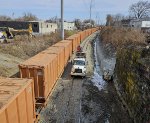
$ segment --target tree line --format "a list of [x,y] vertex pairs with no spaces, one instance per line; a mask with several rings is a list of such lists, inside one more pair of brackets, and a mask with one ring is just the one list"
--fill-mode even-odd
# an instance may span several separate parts
[[34,21],[39,20],[37,16],[31,13],[24,13],[21,17],[15,18],[9,17],[11,16],[1,15],[0,17],[0,21]]
[[120,26],[121,24],[121,20],[125,20],[136,19],[141,20],[139,19],[150,20],[150,2],[148,1],[139,1],[139,2],[132,4],[129,8],[129,15],[127,16],[121,15],[123,14],[118,14],[114,15],[108,14],[106,18],[106,23],[107,27],[108,25],[112,25],[113,27],[113,25]]

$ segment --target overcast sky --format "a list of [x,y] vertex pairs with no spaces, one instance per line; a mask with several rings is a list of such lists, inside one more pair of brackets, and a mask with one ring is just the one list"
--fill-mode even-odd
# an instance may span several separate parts
[[[0,0],[1,1],[0,6],[0,15],[5,15],[10,16],[15,18],[20,16],[28,12],[32,13],[38,17],[39,18],[43,20],[50,18],[55,16],[60,17],[60,4],[61,0]],[[96,19],[96,15],[102,23],[103,21],[104,23],[107,14],[115,14],[120,13],[124,15],[128,15],[128,10],[130,5],[139,1],[140,0],[93,0],[92,11],[92,18],[95,19]],[[65,20],[71,21],[75,19],[75,18],[84,19],[88,19],[89,17],[90,0],[64,0],[64,16]]]

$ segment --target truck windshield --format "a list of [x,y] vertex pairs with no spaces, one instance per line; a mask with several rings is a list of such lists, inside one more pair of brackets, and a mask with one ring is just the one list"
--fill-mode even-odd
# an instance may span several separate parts
[[85,65],[85,61],[79,60],[74,60],[74,65],[82,65],[80,66]]

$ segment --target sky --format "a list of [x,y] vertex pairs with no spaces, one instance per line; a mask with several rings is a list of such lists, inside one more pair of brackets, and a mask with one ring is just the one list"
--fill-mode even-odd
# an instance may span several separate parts
[[[61,9],[60,6],[61,0],[0,0],[1,1],[0,8],[0,15],[6,15],[15,18],[19,17],[23,15],[23,13],[31,13],[35,15],[41,20],[45,20],[56,16],[59,17],[60,17],[60,13]],[[129,14],[129,6],[134,3],[138,2],[140,0],[92,0],[92,19],[97,20],[99,20],[100,23],[104,23],[106,19],[106,15],[108,14],[112,14],[114,15],[119,13],[125,15],[125,16]],[[90,4],[91,0],[64,0],[64,19],[67,21],[72,21],[75,19],[80,19],[82,20],[91,18],[90,17]]]

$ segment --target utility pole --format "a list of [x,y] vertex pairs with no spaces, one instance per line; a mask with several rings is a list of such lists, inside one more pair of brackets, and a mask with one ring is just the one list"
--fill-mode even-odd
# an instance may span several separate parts
[[64,0],[61,0],[61,37],[63,41],[64,39]]
[[98,24],[98,14],[96,12],[96,16],[95,21],[96,27]]
[[92,17],[92,6],[93,0],[91,0],[90,5],[90,23],[92,27],[91,15]]

